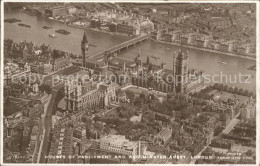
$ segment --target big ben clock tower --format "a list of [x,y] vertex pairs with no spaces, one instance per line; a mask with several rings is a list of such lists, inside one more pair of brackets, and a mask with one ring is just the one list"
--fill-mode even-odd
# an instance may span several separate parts
[[83,40],[82,38],[81,47],[83,60],[82,65],[84,69],[86,66],[86,56],[88,52],[89,47],[87,38],[86,33],[84,30]]

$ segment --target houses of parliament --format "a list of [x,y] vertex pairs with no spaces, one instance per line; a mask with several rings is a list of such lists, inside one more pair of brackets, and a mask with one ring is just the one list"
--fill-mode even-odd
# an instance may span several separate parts
[[[133,85],[146,88],[151,89],[165,93],[182,93],[186,94],[192,92],[192,90],[196,90],[202,88],[204,85],[204,81],[203,72],[192,69],[189,69],[188,65],[189,53],[188,51],[185,53],[180,50],[173,53],[172,70],[165,69],[164,62],[159,66],[149,63],[149,56],[144,64],[140,59],[140,54],[135,59],[137,73],[132,76],[132,83]],[[158,74],[159,76],[160,79],[158,79]]]
[[[182,93],[186,94],[194,90],[202,88],[204,85],[204,81],[203,72],[194,70],[188,68],[188,63],[189,55],[188,50],[185,54],[183,51],[174,52],[173,57],[173,66],[172,70],[165,69],[164,64],[160,65],[155,65],[150,63],[149,56],[146,62],[142,62],[140,50],[133,62],[119,61],[120,59],[115,56],[108,58],[105,55],[102,61],[91,60],[86,57],[88,52],[89,46],[85,31],[83,37],[81,44],[82,56],[82,70],[86,71],[90,69],[97,72],[107,73],[112,67],[114,72],[123,74],[127,77],[130,78],[128,83],[134,86],[141,87],[165,93]],[[116,89],[120,89],[120,87],[117,83],[111,82],[90,80],[88,83],[84,83],[80,80],[67,80],[65,83],[65,93],[66,109],[72,111],[78,111],[86,109],[105,108],[118,99],[116,95]],[[156,79],[156,75],[161,73],[165,73],[159,81]],[[167,75],[171,76],[171,81],[167,80]]]

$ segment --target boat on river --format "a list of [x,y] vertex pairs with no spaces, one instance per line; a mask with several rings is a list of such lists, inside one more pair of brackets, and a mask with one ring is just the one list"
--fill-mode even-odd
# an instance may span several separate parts
[[26,27],[27,28],[31,28],[31,26],[26,24],[20,23],[19,22],[18,26]]
[[11,19],[4,19],[4,22],[10,23],[21,22],[21,20],[13,18],[9,18]]
[[250,78],[250,75],[246,75],[242,76],[243,79],[247,79]]
[[227,64],[227,62],[219,60],[216,62],[223,64]]
[[45,26],[41,27],[44,29],[51,29],[51,27]]
[[58,37],[54,35],[56,34],[49,34],[49,37],[52,38],[56,38]]
[[65,35],[71,34],[70,33],[70,32],[66,30],[62,29],[58,29],[60,30],[57,30],[54,32],[59,33]]
[[150,56],[153,58],[157,60],[160,59],[157,55],[153,56]]
[[249,70],[256,71],[256,65],[253,65],[247,68]]
[[245,79],[250,79],[255,78],[254,75],[243,75],[242,78]]

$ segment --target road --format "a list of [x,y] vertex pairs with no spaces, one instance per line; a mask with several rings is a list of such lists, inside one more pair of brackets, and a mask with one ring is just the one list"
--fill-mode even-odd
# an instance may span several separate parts
[[45,133],[43,141],[43,147],[42,147],[40,163],[45,163],[46,161],[45,156],[49,155],[48,154],[48,149],[50,142],[50,136],[52,124],[52,114],[55,107],[55,101],[57,96],[58,90],[58,88],[56,87],[52,89],[52,94],[49,105],[48,105],[44,123]]
[[43,111],[45,111],[44,124],[43,126],[44,130],[44,134],[42,144],[42,146],[39,152],[40,154],[40,159],[37,160],[41,162],[39,163],[46,163],[47,161],[45,158],[45,156],[47,156],[49,152],[50,142],[50,137],[52,125],[52,115],[55,108],[55,101],[57,100],[57,96],[59,89],[64,88],[64,83],[53,86],[53,78],[51,78],[55,75],[62,75],[67,76],[67,75],[75,73],[80,70],[78,67],[72,66],[70,66],[66,68],[57,72],[53,73],[52,74],[45,77],[44,78],[43,82],[46,84],[50,85],[52,88],[50,100],[49,100],[47,108]]
[[[196,156],[201,156],[202,152],[207,149],[207,148],[209,145],[205,146],[204,147]],[[194,163],[198,160],[196,159],[192,159],[190,163],[188,164],[196,164]]]
[[48,101],[44,107],[44,113],[42,121],[43,134],[42,132],[41,137],[41,142],[39,150],[37,159],[37,163],[39,163],[41,158],[41,154],[44,141],[43,140],[45,136],[45,119],[47,111],[47,109],[52,98],[52,94],[50,94]]
[[222,133],[227,134],[229,133],[240,120],[236,118],[241,114],[238,114],[237,116],[232,119],[223,131]]

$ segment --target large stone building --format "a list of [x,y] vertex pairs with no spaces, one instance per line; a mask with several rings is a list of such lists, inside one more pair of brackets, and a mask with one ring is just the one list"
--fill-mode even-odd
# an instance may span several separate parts
[[56,127],[53,131],[53,138],[51,142],[51,147],[50,149],[48,163],[69,163],[72,161],[69,159],[69,155],[72,155],[72,146],[73,140],[72,142],[73,129],[67,127],[61,126],[56,126]]
[[66,80],[65,85],[65,94],[66,110],[73,111],[78,111],[87,109],[104,108],[109,105],[109,101],[111,101],[116,100],[115,89],[115,88],[114,84],[107,84],[103,82],[99,83],[97,83],[92,80],[86,83],[81,82],[83,81],[77,80]]
[[[173,60],[173,66],[172,70],[166,70],[163,62],[160,66],[152,64],[150,62],[142,62],[140,50],[137,57],[135,58],[133,63],[126,64],[125,61],[121,64],[117,64],[117,66],[124,66],[118,68],[125,69],[121,71],[124,71],[127,67],[128,72],[132,73],[129,82],[136,86],[152,89],[166,93],[172,92],[181,93],[188,93],[194,90],[200,89],[204,84],[203,72],[201,71],[189,70],[188,65],[188,60],[189,54],[188,52],[184,53],[184,52],[180,50],[174,53]],[[101,61],[94,61],[90,58],[86,58],[86,54],[88,53],[88,42],[85,32],[83,38],[81,45],[83,60],[83,65],[82,63],[83,68],[91,69],[99,73],[103,73],[103,71],[108,74],[108,68],[111,67],[111,63],[115,59],[111,57],[105,58]],[[165,73],[160,81],[155,76],[161,73]],[[94,89],[98,89],[96,86]]]
[[[185,53],[180,50],[179,49],[179,53],[175,52],[173,58],[173,66],[172,70],[168,70],[164,68],[164,63],[160,66],[152,65],[150,62],[145,64],[140,60],[139,55],[135,60],[136,64],[135,65],[135,69],[137,74],[132,77],[132,84],[138,86],[146,88],[152,89],[166,93],[172,92],[181,93],[188,93],[195,90],[199,89],[204,86],[204,81],[203,72],[201,71],[189,70],[188,66],[188,62],[189,52]],[[162,79],[158,79],[157,76],[161,73],[165,73],[162,75]],[[148,77],[143,77],[143,75],[148,75]]]
[[256,118],[256,107],[255,103],[250,100],[247,104],[247,106],[243,109],[241,111],[241,119],[244,120],[252,120]]
[[[10,115],[4,117],[4,121],[6,128],[7,133],[6,136],[8,137],[13,135],[20,129],[25,125],[37,119],[40,119],[42,114],[44,113],[44,106],[40,101],[36,100],[32,100],[30,101],[20,100],[20,105],[16,107],[18,107],[17,112],[15,112]],[[10,104],[15,105],[17,105],[13,102]]]
[[188,80],[188,55],[189,57],[188,51],[186,54],[182,52],[179,50],[177,57],[175,59],[175,55],[174,53],[173,70],[173,77],[175,78],[174,83],[175,91],[178,92],[186,92]]
[[76,12],[77,10],[78,9],[73,6],[55,6],[54,4],[54,6],[47,8],[46,8],[44,12],[46,16],[50,17],[65,16],[70,15]]
[[[150,157],[151,157],[155,154],[153,152],[147,151],[147,142],[143,141],[131,141],[125,138],[125,136],[121,135],[109,135],[100,139],[96,144],[96,147],[93,143],[92,145],[88,151],[93,154],[112,155],[111,159],[113,159],[118,158],[115,156],[124,156],[126,157],[122,158],[120,163],[131,163],[135,162],[140,159],[139,158],[138,159],[139,155],[141,160],[143,156]],[[122,160],[126,160],[124,161],[122,161]]]
[[65,82],[65,96],[66,110],[71,111],[78,111],[99,108],[104,108],[107,106],[109,106],[109,102],[112,101],[116,100],[116,92],[115,94],[116,87],[114,83],[110,82],[106,82],[98,80],[95,80],[92,78],[88,80],[82,79],[84,77],[89,74],[86,70],[85,74],[84,71],[86,68],[86,55],[88,51],[88,41],[86,35],[86,33],[84,33],[82,43],[81,41],[81,45],[83,60],[82,67],[83,69],[82,74],[82,78],[76,79],[66,79]]

